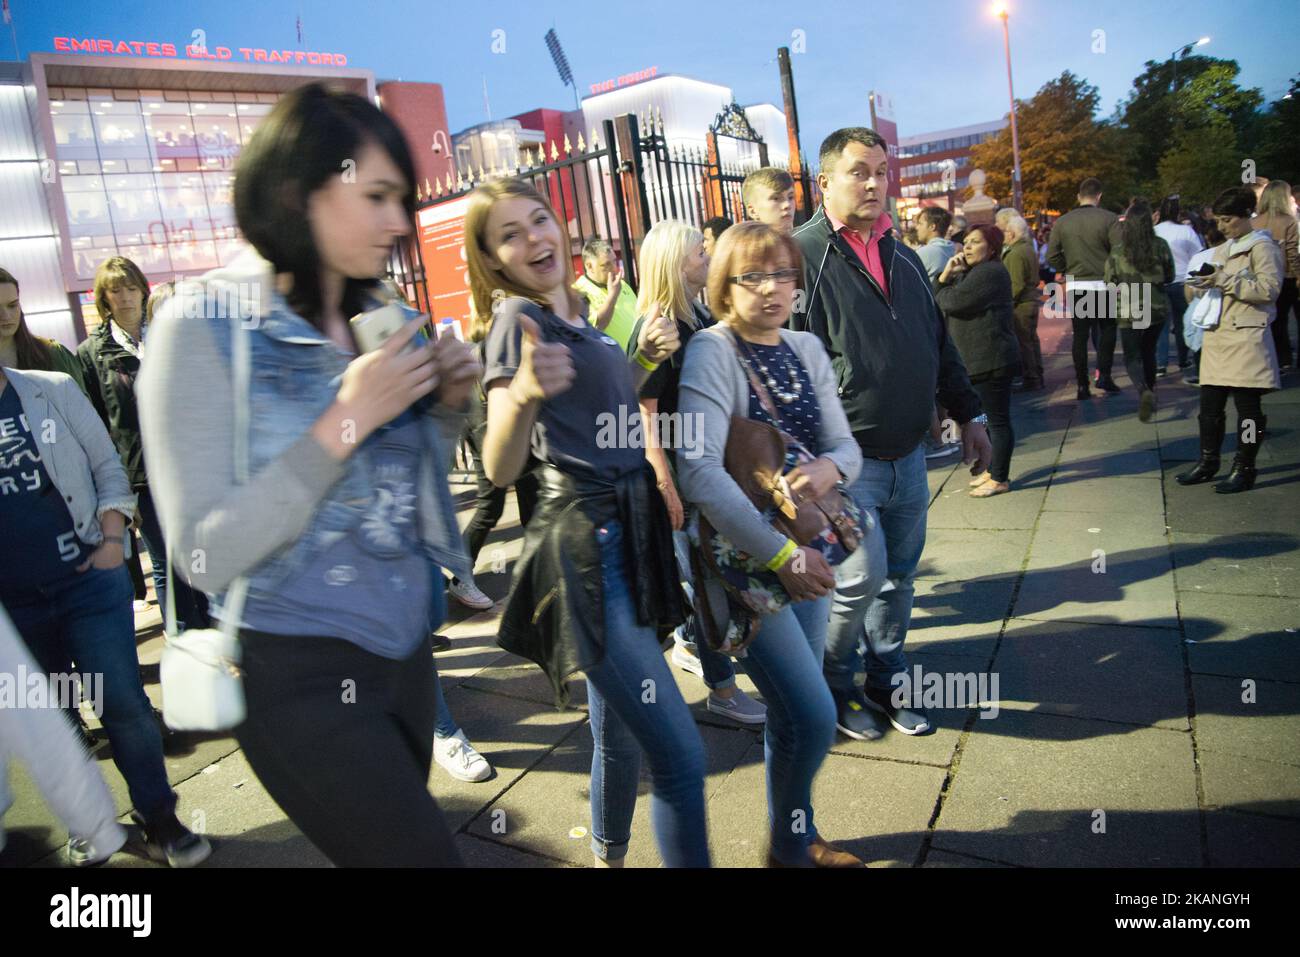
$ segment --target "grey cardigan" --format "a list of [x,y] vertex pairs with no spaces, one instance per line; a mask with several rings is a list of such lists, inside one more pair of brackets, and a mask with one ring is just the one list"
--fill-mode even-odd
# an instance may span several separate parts
[[[100,519],[106,511],[120,511],[129,525],[136,508],[136,497],[132,492],[120,457],[101,419],[76,381],[64,373],[4,368],[4,373],[18,397],[46,472],[69,509],[78,538],[88,545],[97,546],[104,542]],[[124,554],[129,555],[129,534],[124,544]]]
[[[682,497],[698,506],[712,525],[735,545],[766,565],[786,544],[787,539],[768,524],[724,468],[723,457],[732,416],[749,416],[748,379],[732,345],[732,332],[722,323],[694,334],[687,347],[679,388],[679,410],[683,416],[699,415],[700,456],[677,455]],[[850,484],[861,470],[861,451],[852,434],[838,396],[834,373],[823,343],[814,333],[780,330],[782,342],[789,346],[807,371],[819,403],[820,417],[816,448],[808,451],[831,459]]]

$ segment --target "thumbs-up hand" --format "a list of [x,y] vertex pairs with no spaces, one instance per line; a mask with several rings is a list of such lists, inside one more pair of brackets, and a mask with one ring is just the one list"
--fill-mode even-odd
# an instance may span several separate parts
[[663,362],[679,348],[680,343],[676,320],[662,315],[660,306],[656,303],[652,307],[643,326],[638,345],[638,352],[649,362],[658,363]]
[[564,392],[571,386],[576,374],[570,350],[562,344],[545,342],[542,338],[540,328],[531,317],[520,315],[518,320],[522,333],[522,349],[519,367],[510,387],[519,402],[544,401]]

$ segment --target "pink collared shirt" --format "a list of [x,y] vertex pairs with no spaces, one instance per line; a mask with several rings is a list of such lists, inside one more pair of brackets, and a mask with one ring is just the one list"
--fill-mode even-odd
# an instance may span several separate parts
[[880,239],[893,225],[891,217],[888,213],[882,213],[874,223],[868,238],[864,240],[859,233],[834,217],[827,210],[826,215],[834,231],[842,236],[854,251],[870,276],[875,279],[888,300],[890,293],[880,251]]

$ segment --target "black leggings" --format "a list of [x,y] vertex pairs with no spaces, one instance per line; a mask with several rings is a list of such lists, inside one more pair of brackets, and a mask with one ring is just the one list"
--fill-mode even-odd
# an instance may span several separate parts
[[999,376],[973,384],[980,398],[983,409],[988,418],[988,430],[993,452],[989,472],[994,481],[1004,483],[1009,480],[1009,470],[1015,439],[1010,410],[1012,377],[1008,374]]
[[[495,527],[503,512],[508,489],[495,486],[486,476],[483,464],[481,445],[485,427],[472,427],[466,431],[466,442],[473,454],[477,488],[474,513],[464,532],[464,542],[472,569],[488,536]],[[525,471],[515,482],[520,527],[526,526],[535,508],[537,499],[537,481],[530,468],[536,463],[531,457]]]
[[1156,378],[1156,351],[1164,326],[1164,321],[1154,322],[1146,329],[1137,329],[1130,327],[1124,327],[1119,330],[1125,365],[1135,389],[1139,391],[1154,389]]
[[427,637],[405,661],[385,659],[342,639],[268,634],[244,630],[241,634],[247,718],[236,730],[236,738],[258,779],[289,818],[335,865],[351,867],[460,866],[462,862],[442,813],[428,789],[435,724],[437,675]]
[[1242,446],[1241,437],[1248,422],[1258,444],[1258,435],[1262,430],[1262,397],[1267,390],[1263,389],[1212,385],[1203,385],[1200,389],[1200,412],[1202,416],[1221,418],[1225,417],[1228,398],[1231,394],[1237,415],[1237,425],[1238,447]]

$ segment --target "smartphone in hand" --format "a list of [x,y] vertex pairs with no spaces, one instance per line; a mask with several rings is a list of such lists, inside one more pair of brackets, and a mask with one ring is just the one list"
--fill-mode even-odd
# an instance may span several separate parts
[[[364,354],[379,349],[387,339],[401,329],[411,320],[425,318],[419,311],[398,302],[392,302],[382,306],[359,314],[351,319],[349,323],[359,350]],[[422,328],[413,338],[407,348],[418,348],[430,342],[427,329]]]

